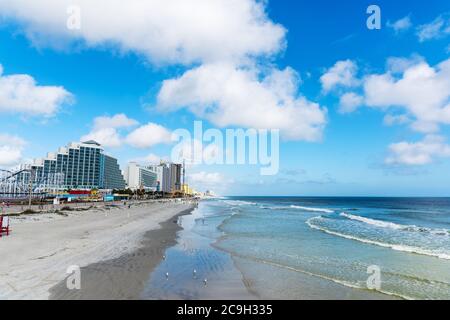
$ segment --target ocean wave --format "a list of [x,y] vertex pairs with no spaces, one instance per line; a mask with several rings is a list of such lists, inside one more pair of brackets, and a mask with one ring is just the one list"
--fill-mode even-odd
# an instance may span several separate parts
[[283,211],[292,209],[296,209],[306,211],[313,212],[332,213],[336,212],[330,209],[312,207],[308,207],[295,205],[285,206],[276,206],[260,205],[259,208],[265,210],[274,210],[274,211],[278,210]]
[[290,207],[284,206],[272,206],[263,205],[259,206],[260,209],[267,210],[289,210]]
[[291,205],[290,208],[302,210],[306,211],[317,212],[330,213],[334,213],[334,210],[322,208],[311,207],[299,206],[295,205]]
[[242,210],[238,207],[231,207],[230,212],[231,210],[231,215],[234,216],[232,215],[236,215],[242,212]]
[[403,225],[390,222],[383,221],[350,214],[344,212],[339,215],[346,218],[352,220],[357,221],[378,227],[411,232],[425,232],[430,233],[436,235],[450,235],[450,231],[445,229],[435,229],[423,227],[419,227],[414,225]]
[[313,229],[314,229],[336,236],[351,240],[358,241],[364,243],[392,249],[398,251],[417,254],[429,256],[434,257],[441,259],[450,260],[450,254],[426,249],[407,245],[386,243],[384,242],[367,239],[334,231],[328,229],[324,227],[313,224],[313,220],[314,221],[318,219],[323,219],[323,217],[319,216],[310,219],[306,221],[306,224]]
[[228,205],[235,206],[254,205],[257,205],[257,203],[248,201],[240,200],[220,200],[220,201]]
[[375,226],[385,228],[389,228],[397,230],[403,229],[403,228],[407,226],[396,224],[391,222],[387,222],[368,218],[354,215],[343,212],[343,213],[340,214],[340,216],[353,220],[361,222]]

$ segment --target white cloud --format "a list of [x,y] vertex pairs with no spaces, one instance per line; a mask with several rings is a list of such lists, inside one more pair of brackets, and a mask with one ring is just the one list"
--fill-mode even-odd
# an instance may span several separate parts
[[[416,131],[427,133],[439,132],[440,125],[450,125],[450,59],[443,61],[435,66],[430,66],[424,58],[418,55],[414,55],[410,57],[392,57],[387,59],[386,72],[381,74],[368,74],[361,79],[354,79],[348,72],[346,79],[353,78],[353,83],[362,85],[361,87],[356,85],[351,92],[340,92],[340,111],[344,113],[353,111],[361,105],[378,108],[384,111],[392,111],[398,114],[400,112],[400,116],[387,115],[384,120],[387,125],[411,123],[411,128]],[[341,77],[330,77],[337,80]],[[355,64],[353,70],[358,69]],[[341,66],[340,70],[346,69]]]
[[97,129],[82,137],[81,136],[81,141],[86,141],[93,140],[99,143],[103,146],[108,147],[120,147],[122,144],[122,139],[119,134],[116,128],[101,128],[101,129]]
[[450,147],[445,141],[443,137],[435,135],[427,135],[423,140],[415,143],[403,142],[392,144],[389,147],[390,155],[385,159],[386,164],[393,165],[424,165],[432,163],[435,157],[450,157]]
[[422,25],[417,28],[417,35],[420,42],[422,42],[430,40],[443,38],[450,35],[450,13],[446,13],[439,16],[431,22],[427,24]]
[[404,124],[411,122],[411,120],[407,115],[403,114],[396,115],[394,114],[388,114],[384,117],[383,122],[384,124],[388,126]]
[[7,145],[0,145],[0,165],[5,166],[11,166],[19,163],[19,162],[22,158],[22,152],[21,148],[17,148],[13,146]]
[[93,128],[90,133],[82,137],[81,136],[81,141],[93,140],[97,142],[106,147],[120,147],[123,143],[123,139],[119,132],[120,129],[133,127],[139,123],[136,120],[128,118],[125,114],[117,114],[111,117],[107,116],[95,117],[94,122]]
[[208,172],[203,171],[199,172],[194,172],[188,173],[186,181],[188,184],[196,190],[206,191],[207,190],[211,190],[215,193],[226,194],[231,186],[234,184],[234,180],[229,178],[223,174],[218,172]]
[[141,157],[130,160],[130,162],[134,162],[144,164],[158,164],[162,161],[166,162],[170,161],[168,157],[164,157],[151,153],[144,157]]
[[394,74],[402,73],[404,72],[411,67],[420,63],[425,62],[425,60],[422,56],[414,54],[410,57],[404,58],[406,57],[391,57],[387,59],[387,64],[386,62],[387,70],[390,72]]
[[16,165],[22,160],[22,154],[23,148],[26,143],[23,139],[19,137],[6,134],[0,134],[0,166],[4,166],[8,167]]
[[225,182],[225,179],[223,175],[217,172],[211,173],[204,172],[202,171],[203,172],[193,173],[188,176],[188,177],[191,182],[195,184],[199,183],[206,184],[217,184],[223,182]]
[[410,16],[406,16],[394,22],[392,22],[388,21],[387,24],[388,27],[393,29],[396,32],[394,33],[399,33],[407,30],[411,28],[412,26],[412,24]]
[[0,134],[0,144],[11,144],[23,147],[26,143],[27,142],[23,139],[17,136],[6,134]]
[[181,142],[172,149],[171,161],[175,163],[179,163],[186,162],[186,164],[192,166],[200,164],[217,164],[216,160],[224,159],[224,154],[225,150],[217,144],[215,143],[206,144],[201,141],[194,139],[186,139]]
[[364,83],[365,103],[369,106],[381,108],[385,110],[392,107],[405,109],[406,113],[414,118],[412,128],[417,131],[429,133],[438,131],[441,124],[450,124],[450,58],[433,67],[422,61],[416,63],[408,66],[399,77],[389,71],[385,74],[371,75],[366,77]]
[[117,114],[111,117],[105,116],[98,117],[94,119],[94,129],[113,128],[122,128],[131,127],[137,125],[138,123],[136,120],[128,118],[125,114],[121,113],[123,114]]
[[[75,3],[81,7],[81,30],[71,30],[65,29],[67,17],[66,8],[73,1],[65,0],[2,0],[0,4],[0,14],[19,23],[27,36],[37,45],[64,46],[75,44],[79,46],[101,48],[116,48],[125,53],[130,52],[144,55],[151,63],[183,64],[191,68],[193,64],[200,66],[186,72],[184,76],[164,82],[159,98],[161,110],[175,110],[185,105],[196,114],[204,116],[219,126],[234,125],[263,128],[279,128],[288,139],[315,141],[320,139],[326,122],[326,111],[298,94],[299,78],[293,69],[277,70],[271,67],[267,59],[281,52],[286,46],[285,36],[286,31],[282,26],[271,21],[266,12],[266,1],[252,0],[198,0],[194,1],[176,0],[131,0],[125,3],[119,0],[80,0]],[[200,85],[206,81],[208,85],[204,90]],[[196,91],[189,93],[189,87]]]
[[431,163],[438,157],[450,157],[450,146],[446,144],[441,136],[431,134],[439,131],[441,126],[450,124],[450,59],[443,61],[435,66],[431,66],[420,56],[414,55],[409,58],[389,58],[387,62],[387,71],[382,74],[368,74],[360,81],[362,87],[353,88],[355,92],[348,92],[341,95],[340,100],[340,112],[350,112],[362,104],[388,112],[384,119],[384,125],[409,124],[413,130],[427,134],[423,140],[415,143],[402,142],[389,145],[389,155],[385,160],[386,164],[395,166],[404,165],[423,165]]
[[364,103],[364,98],[361,96],[353,92],[349,92],[351,93],[346,93],[344,94],[340,97],[339,110],[342,113],[349,113],[353,112]]
[[20,22],[25,34],[38,46],[49,45],[55,47],[67,46],[77,41],[88,47],[117,46],[121,51],[138,53],[144,55],[150,60],[156,62],[178,63],[189,64],[195,62],[206,62],[228,60],[239,60],[260,54],[270,55],[277,52],[284,47],[285,28],[273,23],[266,15],[264,1],[246,0],[198,0],[194,1],[176,0],[129,0],[125,3],[121,0],[78,0],[75,4],[81,8],[81,30],[70,30],[65,26],[68,18],[67,8],[75,3],[71,0],[1,0],[0,5],[0,16]]
[[153,123],[149,123],[136,129],[129,134],[126,138],[126,142],[132,146],[138,148],[148,148],[155,145],[163,143],[171,143],[171,132],[163,126]]
[[357,65],[354,61],[348,60],[338,61],[334,66],[329,69],[322,75],[320,79],[322,86],[324,92],[326,93],[336,88],[340,87],[349,88],[358,86],[360,82],[356,77],[358,69]]
[[163,157],[161,157],[157,155],[153,154],[150,154],[145,157],[145,159],[146,161],[153,164],[157,164],[161,162],[162,159],[163,161]]
[[117,114],[112,116],[103,116],[95,118],[93,122],[93,127],[90,133],[81,137],[81,141],[94,140],[106,147],[119,147],[125,144],[138,148],[148,148],[157,144],[164,143],[171,143],[171,132],[163,126],[153,123],[149,123],[136,128],[130,132],[129,130],[140,124],[135,120],[128,117],[124,114]]
[[326,123],[326,110],[315,103],[309,101],[297,93],[299,78],[295,71],[290,68],[284,70],[272,69],[263,75],[256,68],[240,68],[228,63],[217,63],[215,64],[207,64],[188,71],[179,78],[164,81],[163,85],[158,95],[158,106],[160,110],[171,111],[186,107],[197,116],[208,120],[219,127],[238,126],[261,129],[280,129],[282,135],[285,139],[315,141],[321,139],[323,129]]
[[73,97],[67,90],[59,86],[41,86],[37,84],[34,78],[29,75],[24,74],[8,75],[3,75],[3,68],[0,64],[0,112],[17,113],[34,116],[36,115],[51,116],[58,112],[62,105],[66,103],[71,103]]

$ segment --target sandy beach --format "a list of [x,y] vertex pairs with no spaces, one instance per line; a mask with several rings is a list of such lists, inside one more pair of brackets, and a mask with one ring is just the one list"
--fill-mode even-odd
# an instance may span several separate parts
[[[196,204],[180,201],[134,203],[129,207],[122,204],[110,206],[101,205],[85,211],[68,211],[12,217],[11,221],[12,235],[0,238],[0,299],[68,299],[72,298],[93,299],[134,299],[139,297],[139,293],[152,270],[163,258],[164,250],[175,242],[176,232],[180,229],[176,223],[178,215],[189,213]],[[81,270],[81,279],[82,290],[68,291],[64,281],[68,275],[67,271],[70,266],[79,266]],[[158,230],[150,235],[149,230]],[[146,247],[145,252],[139,249]]]

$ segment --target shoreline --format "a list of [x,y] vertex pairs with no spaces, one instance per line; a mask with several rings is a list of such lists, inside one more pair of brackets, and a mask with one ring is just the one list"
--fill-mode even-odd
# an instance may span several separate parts
[[163,222],[159,223],[159,228],[153,229],[146,232],[141,242],[141,246],[132,251],[117,258],[98,262],[81,268],[81,290],[68,290],[66,284],[66,279],[62,281],[50,289],[50,300],[134,300],[139,299],[150,275],[161,262],[164,258],[164,252],[170,247],[176,244],[178,231],[182,229],[178,224],[179,217],[186,215],[191,214],[195,207],[183,211]]
[[[236,267],[231,256],[211,246],[213,239],[199,230],[205,227],[209,228],[204,221],[205,217],[202,212],[202,204],[199,204],[198,210],[193,211],[190,215],[185,215],[179,218],[181,229],[177,232],[176,243],[165,251],[167,256],[152,273],[141,299],[160,300],[254,300],[258,298],[249,291],[242,274]],[[207,284],[203,280],[207,278]]]
[[[66,213],[29,215],[15,218],[17,223],[13,225],[14,236],[0,239],[19,248],[24,247],[11,261],[0,261],[0,299],[102,300],[179,299],[195,300],[199,299],[244,300],[276,299],[299,300],[366,300],[403,299],[399,296],[353,286],[331,278],[292,266],[281,264],[265,259],[241,255],[220,245],[225,236],[221,227],[228,220],[214,219],[205,221],[204,203],[177,200],[173,201],[134,203],[131,209],[120,205],[85,211],[70,211]],[[69,290],[66,283],[69,275],[66,271],[68,266],[79,265],[81,273],[81,290]],[[278,274],[279,281],[272,283],[272,274]],[[8,252],[4,246],[0,246],[0,255]],[[202,284],[207,277],[208,284]],[[198,273],[193,277],[192,270]],[[5,270],[6,265],[12,271]],[[9,253],[14,251],[11,247]]]
[[[51,295],[50,291],[52,287],[57,286],[69,276],[68,269],[72,266],[77,266],[81,268],[104,261],[113,260],[137,250],[146,238],[146,234],[152,230],[162,230],[160,224],[169,221],[182,213],[193,210],[195,203],[190,201],[150,201],[146,202],[133,203],[130,207],[122,205],[100,208],[96,208],[85,211],[70,211],[62,213],[48,213],[27,215],[12,217],[11,225],[12,233],[8,236],[0,238],[0,256],[6,258],[0,260],[0,299],[28,299],[37,300],[48,299]],[[176,239],[176,231],[173,231],[173,238]],[[166,238],[166,243],[171,239]]]

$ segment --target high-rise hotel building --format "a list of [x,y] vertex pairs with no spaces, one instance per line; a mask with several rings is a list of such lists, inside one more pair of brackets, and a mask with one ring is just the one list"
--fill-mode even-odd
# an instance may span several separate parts
[[124,190],[126,187],[126,183],[123,176],[119,165],[117,159],[114,158],[105,154],[102,156],[101,167],[100,183],[101,189],[113,189]]
[[157,174],[157,191],[168,193],[174,193],[182,191],[182,184],[181,180],[182,174],[182,164],[166,163],[161,163],[158,165],[151,165],[146,167]]
[[157,191],[157,173],[149,168],[140,165],[135,162],[130,162],[124,172],[125,179],[127,183],[127,187],[132,190]]
[[47,186],[51,189],[125,189],[125,181],[121,172],[120,168],[116,159],[105,154],[100,144],[94,141],[86,141],[88,142],[70,143],[68,146],[59,148],[58,152],[48,153],[46,158],[36,159],[32,164],[26,166],[31,170],[33,177],[33,183],[40,185]]

